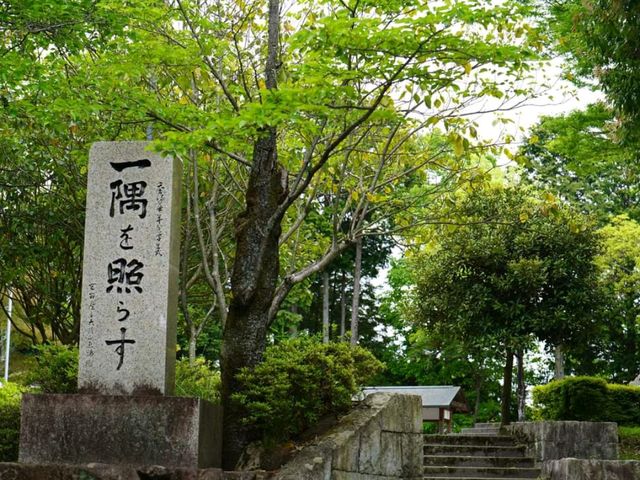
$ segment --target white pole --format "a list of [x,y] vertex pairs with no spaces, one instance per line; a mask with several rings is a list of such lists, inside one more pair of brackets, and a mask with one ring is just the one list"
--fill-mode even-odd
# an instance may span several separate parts
[[12,299],[9,295],[7,326],[6,340],[5,357],[5,363],[4,378],[5,382],[8,382],[9,370],[10,348],[11,324],[10,320],[12,315]]

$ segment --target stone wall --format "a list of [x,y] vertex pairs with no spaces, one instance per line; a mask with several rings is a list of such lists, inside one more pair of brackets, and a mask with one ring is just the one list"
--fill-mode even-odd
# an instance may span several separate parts
[[377,393],[368,396],[356,409],[340,420],[339,424],[311,445],[305,448],[276,474],[274,479],[281,480],[363,480],[422,479],[422,433],[421,398],[416,396],[382,393]]
[[550,480],[636,480],[640,478],[640,461],[592,460],[569,458],[564,459],[548,461],[544,463],[542,470],[544,477]]
[[518,440],[527,445],[528,454],[540,462],[571,457],[585,459],[618,460],[618,436],[616,423],[608,422],[547,421],[543,422],[519,422],[506,427],[508,433],[512,434]]

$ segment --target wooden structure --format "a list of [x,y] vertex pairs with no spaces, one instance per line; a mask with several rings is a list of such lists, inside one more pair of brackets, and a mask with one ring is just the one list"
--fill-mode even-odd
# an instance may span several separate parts
[[465,413],[469,412],[466,400],[460,387],[454,386],[377,386],[373,387],[364,387],[363,392],[364,396],[373,393],[380,392],[395,393],[411,395],[419,395],[422,399],[422,411],[423,421],[428,422],[433,422],[438,424],[438,430],[440,433],[451,432],[452,424],[452,417],[453,413]]

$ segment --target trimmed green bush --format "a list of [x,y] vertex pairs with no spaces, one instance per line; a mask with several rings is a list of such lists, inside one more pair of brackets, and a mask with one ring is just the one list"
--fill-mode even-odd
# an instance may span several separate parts
[[197,357],[192,366],[187,358],[176,361],[176,381],[175,392],[176,396],[195,397],[200,398],[215,403],[220,403],[220,373],[212,369],[208,361],[201,357]]
[[540,409],[541,419],[554,420],[599,421],[606,410],[608,400],[607,395],[607,385],[605,381],[599,378],[587,377],[568,377],[559,381],[553,381],[546,385],[534,388],[533,393],[534,405]]
[[64,345],[46,344],[35,347],[37,351],[36,358],[36,365],[29,374],[27,378],[28,383],[35,386],[43,393],[77,393],[78,371],[78,348]]
[[0,462],[6,462],[17,461],[18,457],[19,434],[20,428],[20,412],[22,393],[27,390],[23,387],[13,383],[7,382],[0,389]]
[[640,426],[640,387],[627,385],[611,384],[607,386],[609,402],[607,409],[607,417],[612,419],[620,425],[633,425]]
[[314,337],[300,337],[287,340],[267,348],[263,361],[253,369],[243,369],[237,377],[242,386],[241,392],[233,396],[233,400],[243,405],[248,413],[245,422],[258,429],[266,443],[281,442],[296,436],[313,425],[322,417],[329,414],[341,414],[352,406],[352,397],[367,380],[383,369],[383,365],[368,351],[360,347],[351,347],[346,343],[334,343],[324,344]]
[[611,421],[623,425],[640,425],[640,387],[624,385],[608,384],[602,379],[593,377],[567,377],[567,378],[534,388],[533,393],[534,406],[537,418],[543,420]]

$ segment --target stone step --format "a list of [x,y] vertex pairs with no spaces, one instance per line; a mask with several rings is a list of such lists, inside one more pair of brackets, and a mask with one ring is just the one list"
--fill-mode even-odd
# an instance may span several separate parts
[[509,445],[505,446],[487,445],[454,445],[439,443],[425,443],[423,450],[425,455],[469,456],[480,457],[484,456],[499,457],[521,458],[525,456],[525,446],[521,445]]
[[500,428],[500,423],[498,422],[484,422],[486,423],[479,422],[481,423],[476,423],[475,422],[474,427],[479,428]]
[[488,467],[509,468],[513,467],[524,468],[531,468],[535,467],[535,462],[533,458],[529,457],[505,457],[483,456],[468,456],[446,455],[425,455],[423,459],[424,466],[448,466],[452,467],[456,466],[473,467]]
[[472,428],[463,428],[460,433],[467,435],[471,434],[472,435],[500,435],[500,429],[491,427],[485,428],[474,427]]
[[452,477],[457,478],[508,479],[537,478],[541,472],[539,468],[518,468],[514,467],[508,468],[486,467],[458,467],[436,466],[425,466],[423,472],[423,478],[445,478],[449,479]]
[[438,444],[461,445],[472,445],[483,446],[487,445],[496,446],[510,446],[515,444],[515,440],[512,436],[504,435],[487,435],[455,434],[444,435],[438,434],[427,435],[423,435],[425,444]]

